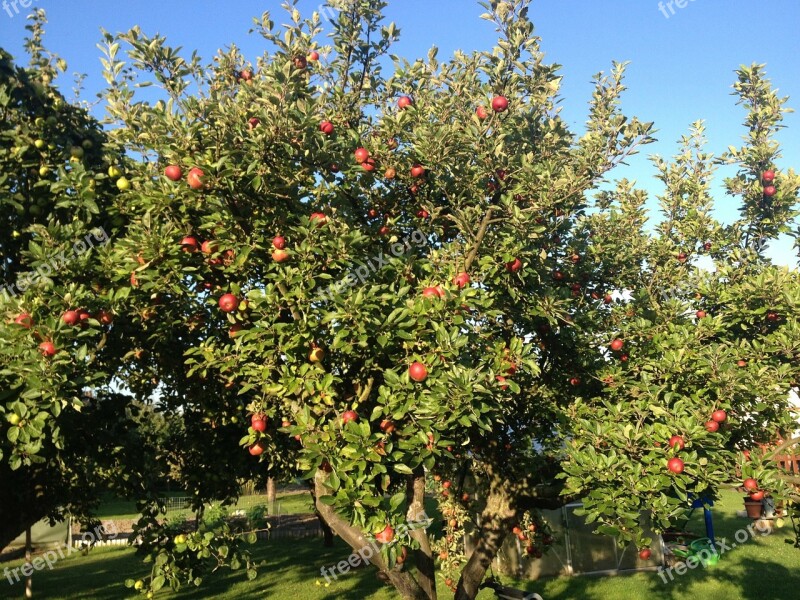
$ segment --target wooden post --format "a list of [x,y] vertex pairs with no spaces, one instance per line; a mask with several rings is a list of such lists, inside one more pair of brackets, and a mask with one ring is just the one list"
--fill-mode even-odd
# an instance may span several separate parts
[[275,506],[277,494],[276,485],[276,480],[272,477],[267,478],[267,486],[266,486],[268,506],[268,511],[270,515],[274,515],[275,511]]

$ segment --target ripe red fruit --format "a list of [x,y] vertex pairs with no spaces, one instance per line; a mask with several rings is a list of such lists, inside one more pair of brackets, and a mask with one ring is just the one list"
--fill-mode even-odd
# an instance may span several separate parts
[[647,548],[643,548],[639,553],[639,558],[646,561],[650,559],[651,555],[651,550]]
[[282,236],[275,236],[272,241],[272,245],[277,249],[284,249],[285,247],[286,242],[284,237]]
[[777,192],[776,187],[772,185],[765,186],[763,192],[765,196],[770,197],[771,197],[775,196],[776,192]]
[[252,429],[258,432],[264,432],[267,427],[267,422],[266,418],[262,415],[258,415],[254,414],[251,418],[251,425]]
[[334,470],[333,469],[328,460],[326,459],[321,462],[319,469],[326,473],[330,473]]
[[766,183],[770,183],[774,181],[775,177],[775,171],[771,170],[766,170],[762,175],[762,180]]
[[515,257],[512,261],[506,263],[505,266],[506,270],[513,273],[517,272],[522,268],[523,264],[521,260]]
[[451,483],[450,481],[444,481],[442,485],[443,485],[443,488],[448,489],[450,488],[452,484]]
[[239,73],[239,78],[245,81],[251,81],[253,78],[253,72],[250,70],[244,70]]
[[672,457],[668,462],[668,469],[672,472],[678,474],[682,473],[684,469],[684,461],[677,457]]
[[360,148],[356,149],[354,154],[356,162],[361,163],[365,162],[370,156],[370,154],[368,150],[362,147],[358,147]]
[[721,423],[725,421],[727,417],[726,411],[720,409],[713,412],[711,417],[713,421],[718,422],[716,423]]
[[218,251],[218,245],[216,241],[210,240],[205,240],[201,245],[201,249],[202,253],[207,254],[213,254]]
[[356,412],[352,410],[347,410],[342,415],[342,424],[346,424],[350,422],[354,422],[358,420],[358,416]]
[[248,121],[248,125],[249,129],[255,129],[260,123],[260,119],[256,117],[251,117]]
[[704,250],[706,251],[710,251],[712,248],[712,243],[710,242],[705,242],[704,245]]
[[276,262],[280,263],[284,262],[289,259],[290,255],[286,250],[276,248],[271,254],[272,259]]
[[762,490],[758,491],[756,491],[750,494],[749,496],[751,500],[755,501],[759,501],[763,500],[765,496],[765,492]]
[[304,56],[298,56],[293,59],[293,63],[296,69],[303,70],[307,68],[307,58]]
[[365,160],[365,161],[361,163],[361,166],[365,171],[370,172],[374,171],[376,167],[376,163],[374,159],[370,157]]
[[228,293],[220,297],[218,304],[220,308],[223,312],[229,313],[234,311],[238,308],[239,304],[239,300],[234,294]]
[[668,445],[672,448],[676,448],[679,450],[683,450],[685,447],[685,443],[682,437],[677,435],[673,435],[669,440]]
[[747,491],[754,492],[758,489],[758,485],[755,479],[751,478],[748,478],[743,481],[743,486]]
[[14,323],[17,325],[27,329],[31,329],[33,322],[31,315],[27,313],[21,313],[15,318]]
[[78,314],[79,320],[82,324],[90,319],[91,319],[91,315],[87,310],[83,309],[82,309],[78,311]]
[[334,126],[331,122],[327,121],[322,121],[319,126],[321,132],[326,135],[331,135],[334,131]]
[[327,222],[327,218],[325,214],[319,212],[315,212],[310,215],[310,221],[318,227],[323,225]]
[[202,189],[204,185],[202,178],[204,177],[204,172],[200,169],[194,166],[189,172],[187,176],[187,182],[190,188],[196,190]]
[[98,319],[101,324],[105,325],[109,325],[113,323],[113,317],[114,319],[113,313],[105,310],[100,310],[98,314]]
[[612,341],[610,345],[611,350],[617,352],[621,350],[623,348],[624,344],[623,340],[622,340],[618,338]]
[[412,380],[417,382],[421,382],[425,380],[428,376],[428,372],[426,366],[422,363],[417,361],[412,363],[409,367],[409,375]]
[[411,169],[411,176],[415,178],[419,178],[425,175],[425,169],[422,165],[418,164],[414,164]]
[[398,100],[398,107],[402,110],[407,108],[413,105],[413,103],[412,99],[408,96],[401,96]]
[[244,329],[243,325],[239,323],[235,323],[230,327],[228,332],[229,336],[229,338],[234,339],[237,335],[238,333]]
[[741,359],[737,361],[737,366],[741,367],[745,367],[747,366],[747,362],[745,360],[741,360]]
[[391,230],[388,226],[384,225],[379,228],[379,234],[384,236],[390,234]]
[[426,298],[443,298],[445,295],[444,291],[441,286],[430,286],[423,289],[422,296]]
[[384,433],[389,434],[393,432],[396,428],[395,424],[390,420],[382,420],[380,424],[380,428]]
[[383,544],[387,544],[392,542],[394,538],[394,530],[390,525],[386,525],[383,531],[382,531],[376,535],[376,540]]
[[682,252],[680,252],[677,256],[677,260],[682,263],[686,262],[686,261],[688,257],[686,253]]
[[508,107],[508,100],[503,96],[497,96],[492,99],[492,109],[496,112],[500,113],[505,111]]
[[249,447],[249,453],[253,456],[259,456],[263,453],[264,449],[263,445],[260,443],[255,443]]
[[314,62],[318,61],[320,56],[318,52],[316,51],[311,51],[308,55],[308,57],[307,57],[309,61]]
[[779,314],[778,313],[773,311],[769,311],[766,316],[767,320],[771,322],[777,322],[780,318]]
[[187,236],[182,239],[180,244],[182,251],[190,253],[194,253],[198,250],[199,244],[198,239],[192,236]]
[[580,384],[580,379],[577,377],[571,377],[569,381],[570,385],[575,386],[581,385]]
[[455,276],[454,280],[454,284],[460,289],[465,288],[470,282],[470,277],[468,273],[464,272],[460,272]]
[[696,316],[698,319],[702,319],[706,317],[707,316],[706,312],[702,310],[698,310],[697,312],[696,310]]
[[175,165],[170,165],[165,168],[165,175],[169,180],[174,181],[179,181],[183,176],[182,170],[179,166]]
[[79,313],[74,310],[67,310],[62,316],[62,321],[66,324],[70,326],[74,326],[79,323],[80,319]]
[[55,356],[57,350],[54,344],[50,341],[43,341],[39,346],[39,350],[43,356],[49,358]]
[[704,425],[706,430],[710,432],[715,432],[719,430],[719,422],[718,422],[714,420],[709,420]]
[[478,106],[476,110],[476,113],[477,117],[481,120],[485,120],[489,116],[484,106]]
[[430,217],[430,213],[426,210],[425,209],[421,209],[417,211],[416,216],[419,218],[424,219]]

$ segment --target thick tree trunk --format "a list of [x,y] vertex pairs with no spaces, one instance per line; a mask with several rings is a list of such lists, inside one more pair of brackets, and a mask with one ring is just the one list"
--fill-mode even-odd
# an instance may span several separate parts
[[[418,571],[418,579],[420,586],[427,595],[430,600],[437,600],[435,572],[435,564],[427,530],[423,528],[413,528],[410,533],[411,537],[420,544],[420,548],[415,551],[415,560]],[[408,500],[407,520],[409,524],[419,523],[421,519],[427,518],[424,505],[425,476],[424,471],[420,468],[413,475],[409,477],[407,494]]]
[[318,520],[323,533],[323,547],[333,547],[334,543],[334,532],[328,524],[323,516],[316,507],[317,501],[316,490],[312,485],[310,491],[314,504],[314,513]]
[[413,576],[407,572],[400,571],[394,568],[388,568],[380,553],[375,551],[374,541],[368,540],[362,531],[346,522],[332,507],[323,503],[319,500],[328,493],[325,484],[327,475],[319,469],[315,477],[315,500],[317,509],[332,529],[352,548],[363,556],[370,554],[369,561],[373,564],[386,576],[402,597],[407,600],[431,600]]
[[455,600],[474,600],[477,596],[486,573],[501,547],[504,539],[517,516],[517,511],[511,505],[509,497],[501,487],[495,489],[488,495],[486,507],[482,514],[482,524],[479,531],[480,538],[473,552],[463,570],[457,586]]
[[53,498],[47,492],[46,488],[37,481],[38,473],[25,469],[11,472],[6,463],[0,460],[0,519],[0,551],[36,523],[46,517],[50,511],[55,508]]

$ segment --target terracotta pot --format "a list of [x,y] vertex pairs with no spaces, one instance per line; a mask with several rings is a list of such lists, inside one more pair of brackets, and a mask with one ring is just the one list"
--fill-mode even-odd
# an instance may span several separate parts
[[744,502],[748,517],[752,519],[757,519],[761,517],[763,509],[763,505],[762,501],[754,501],[749,499],[747,496]]

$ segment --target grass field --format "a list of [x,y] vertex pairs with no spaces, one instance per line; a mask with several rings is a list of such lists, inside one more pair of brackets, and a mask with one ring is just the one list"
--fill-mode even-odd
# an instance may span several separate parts
[[[716,567],[696,569],[665,584],[657,573],[641,573],[611,577],[574,577],[519,583],[518,587],[538,592],[547,600],[688,600],[795,600],[800,598],[800,550],[793,547],[792,526],[788,523],[768,536],[756,536],[725,553]],[[394,600],[398,596],[378,580],[371,569],[353,571],[326,587],[319,569],[345,559],[350,550],[340,542],[333,548],[322,548],[319,539],[285,540],[258,543],[253,549],[254,557],[264,562],[257,580],[248,583],[241,574],[224,573],[199,590],[187,590],[177,594],[166,592],[158,593],[157,598],[191,599],[212,598],[234,599],[353,600]],[[98,549],[86,556],[75,554],[58,563],[52,571],[41,571],[34,575],[35,597],[54,599],[108,600],[135,597],[121,584],[126,577],[137,578],[148,573],[130,549]],[[714,511],[717,536],[733,543],[735,533],[747,525],[749,521],[735,517],[741,503],[740,495],[726,494]],[[22,585],[9,586],[6,579],[0,582],[0,598],[22,598]],[[702,520],[697,514],[689,528],[702,532]],[[480,600],[490,600],[494,595],[485,591],[479,596]],[[441,598],[451,597],[441,584]],[[1,566],[14,568],[22,563],[17,561]]]

